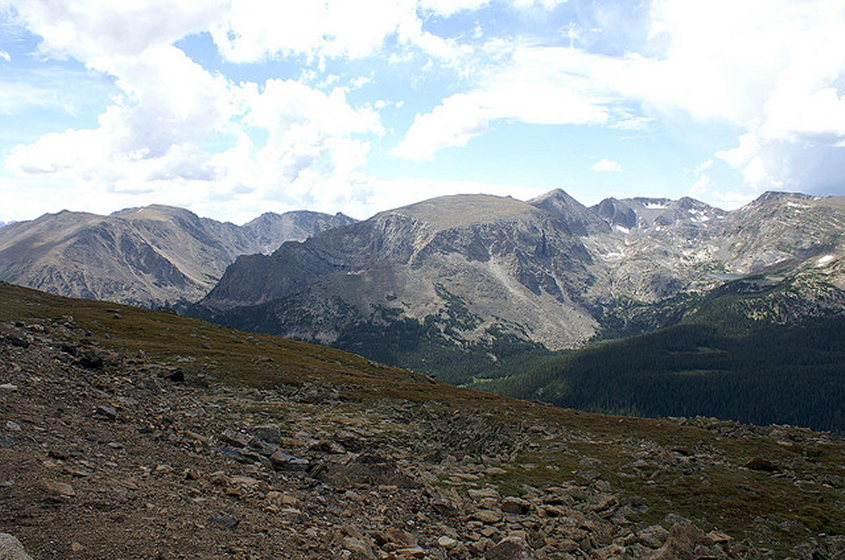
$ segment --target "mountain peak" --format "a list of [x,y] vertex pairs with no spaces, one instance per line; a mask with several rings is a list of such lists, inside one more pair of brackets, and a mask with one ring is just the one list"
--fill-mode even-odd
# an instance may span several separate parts
[[812,200],[817,197],[811,195],[798,192],[782,191],[766,191],[755,200],[760,201],[789,199]]
[[198,216],[189,210],[182,208],[159,204],[153,204],[148,206],[123,209],[112,213],[110,216],[119,217],[132,220],[138,219],[141,220],[168,221],[178,216],[187,217],[198,218]]
[[576,199],[559,187],[538,196],[528,201],[529,204],[538,205],[547,200],[554,199],[576,204],[581,205]]
[[427,224],[437,231],[462,227],[479,223],[489,223],[504,219],[527,216],[537,211],[535,207],[525,202],[508,197],[504,197],[482,194],[461,194],[438,197],[380,213],[376,216],[402,215]]
[[609,228],[608,224],[593,212],[563,190],[558,188],[537,197],[528,201],[529,204],[547,211],[559,219],[565,222],[570,231],[576,235],[583,236],[608,232]]

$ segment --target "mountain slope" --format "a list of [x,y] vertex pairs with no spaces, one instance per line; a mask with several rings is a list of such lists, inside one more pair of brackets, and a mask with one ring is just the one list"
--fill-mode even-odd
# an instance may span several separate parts
[[699,323],[683,324],[639,336],[603,344],[539,362],[523,374],[506,379],[477,383],[473,387],[515,397],[537,399],[560,406],[593,411],[651,416],[711,416],[757,424],[791,424],[845,433],[845,378],[842,374],[842,365],[845,361],[845,347],[839,334],[845,327],[845,318],[835,317],[807,321],[791,326],[764,325],[743,336],[730,336],[711,326]]
[[57,214],[47,214],[35,220],[7,225],[0,232],[0,279],[61,294],[157,306],[200,298],[214,285],[226,267],[240,254],[272,250],[288,239],[302,239],[331,227],[348,224],[354,221],[342,215],[332,216],[310,212],[293,212],[282,215],[266,214],[243,226],[202,218],[184,209],[155,205],[147,207],[123,210],[106,216],[65,211]]
[[761,428],[707,418],[651,420],[580,413],[448,386],[416,373],[384,366],[334,349],[230,330],[176,315],[102,302],[67,299],[0,283],[0,533],[12,532],[35,558],[157,558],[282,557],[294,560],[342,557],[358,558],[631,558],[833,558],[845,549],[839,536],[845,533],[845,442],[836,436],[783,426]]
[[285,243],[274,254],[242,257],[227,270],[220,282],[190,313],[232,326],[336,345],[383,361],[432,373],[454,382],[466,382],[476,376],[495,377],[513,374],[527,361],[553,350],[580,347],[592,340],[652,330],[677,323],[696,311],[699,298],[736,278],[764,274],[766,285],[783,284],[758,303],[768,310],[747,308],[747,314],[777,322],[845,311],[839,299],[826,286],[842,286],[843,230],[845,207],[838,199],[767,193],[741,211],[725,212],[689,198],[677,200],[640,198],[606,201],[588,209],[559,189],[525,203],[509,198],[478,195],[443,197],[384,212],[351,227],[329,231],[302,243]]
[[527,350],[542,344],[552,348],[582,344],[594,334],[597,327],[582,299],[583,289],[594,281],[589,254],[561,218],[514,199],[481,195],[462,195],[435,199],[386,212],[350,227],[332,230],[301,243],[286,243],[271,256],[251,256],[238,259],[194,312],[234,326],[327,343],[337,343],[365,354],[371,351],[359,337],[398,340],[410,329],[427,339],[423,347],[410,348],[406,354],[422,356],[437,347],[452,353],[466,347],[475,348],[482,359],[478,366],[494,366],[501,357],[491,352],[497,341],[509,339],[518,345],[528,341]]
[[731,281],[707,293],[675,301],[678,323],[665,329],[595,345],[543,360],[506,379],[482,381],[472,386],[519,398],[539,399],[560,406],[596,411],[654,416],[714,416],[759,424],[794,424],[845,433],[845,378],[842,367],[845,362],[845,291],[824,281],[814,270],[802,270],[785,278],[759,275]]

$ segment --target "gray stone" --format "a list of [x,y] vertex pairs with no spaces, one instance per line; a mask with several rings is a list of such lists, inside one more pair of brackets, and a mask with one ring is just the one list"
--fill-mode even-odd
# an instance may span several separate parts
[[20,541],[15,537],[6,533],[0,533],[0,560],[32,560],[32,558],[27,554]]
[[531,504],[526,500],[516,497],[508,497],[503,500],[501,507],[501,510],[506,513],[518,515],[524,515],[530,512],[531,508]]
[[242,463],[253,463],[254,461],[252,458],[248,457],[243,453],[239,450],[231,447],[225,446],[221,446],[213,448],[221,454]]
[[648,558],[651,560],[693,560],[699,556],[695,551],[698,545],[706,544],[710,544],[710,542],[699,528],[691,523],[675,523],[670,531],[669,537],[665,544],[652,555]]
[[525,545],[520,539],[514,539],[508,538],[503,540],[485,552],[484,556],[485,560],[531,560],[534,558],[532,550]]
[[276,470],[283,471],[307,471],[310,467],[310,462],[306,459],[298,458],[289,454],[280,451],[276,451],[269,458]]
[[116,408],[112,406],[108,405],[96,405],[95,416],[111,420],[115,420],[118,416],[118,412]]
[[237,432],[231,429],[226,429],[219,437],[221,441],[231,445],[242,447],[247,447],[252,439],[251,436]]
[[278,443],[282,436],[282,430],[278,424],[263,424],[265,425],[256,426],[253,430],[253,434],[258,438],[269,443]]
[[659,525],[653,525],[641,531],[638,535],[639,542],[648,547],[653,548],[658,548],[662,546],[669,537],[669,531]]
[[209,524],[216,525],[225,529],[235,530],[239,524],[239,520],[236,519],[230,516],[218,513],[216,513],[206,519]]
[[352,537],[345,537],[342,544],[343,548],[354,554],[368,558],[372,557],[373,552],[369,545],[360,538]]

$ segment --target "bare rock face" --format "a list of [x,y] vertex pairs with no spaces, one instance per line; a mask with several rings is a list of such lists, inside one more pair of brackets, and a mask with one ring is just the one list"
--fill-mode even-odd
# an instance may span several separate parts
[[107,216],[65,211],[55,214],[46,214],[35,220],[10,224],[0,230],[0,279],[66,296],[100,299],[155,307],[199,299],[214,285],[227,266],[240,254],[271,252],[286,240],[301,240],[329,228],[354,223],[352,219],[340,214],[333,216],[312,212],[292,212],[281,215],[265,214],[242,226],[202,218],[184,209],[154,205],[120,211]]
[[381,213],[353,226],[331,230],[300,243],[286,243],[271,255],[245,255],[230,266],[217,285],[193,310],[193,314],[232,326],[334,345],[383,361],[434,373],[438,370],[423,358],[408,363],[401,360],[446,348],[472,350],[495,366],[515,345],[526,343],[552,350],[580,347],[603,330],[642,331],[675,324],[697,309],[690,298],[717,290],[750,292],[772,291],[770,299],[742,300],[748,319],[783,322],[845,310],[845,248],[839,236],[845,224],[845,201],[785,193],[768,193],[740,210],[726,212],[690,198],[677,200],[646,198],[608,199],[589,209],[559,189],[525,203],[506,197],[467,195],[441,197]]
[[[241,257],[228,269],[219,283],[199,305],[218,314],[218,320],[234,325],[251,326],[279,334],[332,344],[358,324],[385,325],[408,319],[419,324],[437,324],[438,335],[457,344],[491,340],[493,331],[508,333],[555,349],[581,345],[596,332],[597,325],[586,306],[583,293],[595,280],[591,256],[563,219],[522,201],[485,195],[460,195],[431,200],[383,213],[351,227],[333,230],[301,243],[286,243],[270,256]],[[264,304],[245,313],[238,308]]]

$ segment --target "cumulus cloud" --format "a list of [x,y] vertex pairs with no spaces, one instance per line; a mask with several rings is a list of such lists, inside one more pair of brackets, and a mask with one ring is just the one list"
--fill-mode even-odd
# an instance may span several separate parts
[[739,170],[748,186],[756,191],[775,187],[817,192],[831,192],[842,187],[838,180],[843,170],[845,130],[845,88],[842,81],[845,76],[845,36],[841,32],[845,19],[842,3],[835,0],[809,0],[801,3],[787,0],[750,0],[739,4],[722,0],[697,5],[675,0],[663,0],[652,5],[652,37],[668,44],[661,58],[635,60],[626,87],[635,92],[634,76],[644,77],[641,94],[649,106],[664,114],[680,110],[696,120],[720,120],[744,129],[735,146],[714,155]]
[[[297,205],[365,200],[373,191],[373,179],[364,173],[371,149],[385,132],[380,117],[403,103],[366,103],[339,78],[325,75],[326,62],[386,55],[398,65],[421,54],[427,70],[447,68],[450,73],[440,97],[417,115],[392,154],[415,161],[432,160],[441,149],[465,146],[496,123],[601,126],[630,131],[690,122],[732,126],[738,132],[735,146],[725,146],[708,162],[737,169],[750,189],[785,188],[823,192],[836,191],[845,166],[845,22],[841,0],[713,0],[704,4],[678,0],[652,0],[643,24],[642,42],[624,50],[590,52],[578,28],[561,29],[559,40],[568,47],[524,37],[478,35],[471,39],[436,35],[426,20],[499,7],[527,11],[517,18],[527,19],[557,8],[563,0],[333,0],[301,3],[237,0],[144,1],[122,4],[100,0],[57,2],[0,0],[0,9],[40,38],[37,55],[44,58],[74,58],[95,74],[112,78],[117,93],[103,110],[95,126],[51,133],[11,151],[6,165],[22,174],[47,179],[66,178],[88,188],[122,197],[143,191],[171,197],[188,192],[213,204],[269,198]],[[294,57],[314,72],[313,80],[234,81],[197,63],[175,46],[180,39],[207,31],[224,62],[249,64]],[[39,106],[65,102],[43,90],[5,87],[0,95],[0,113],[14,113],[23,95]],[[709,167],[696,169],[692,192],[722,197]],[[354,82],[365,89],[379,86],[378,76]],[[12,61],[3,50],[0,59]]]
[[429,113],[419,114],[393,155],[418,160],[431,159],[440,148],[466,145],[471,138],[484,132],[492,120],[511,120],[534,124],[604,124],[613,120],[613,110],[607,106],[609,98],[592,83],[589,74],[593,57],[575,49],[548,47],[522,46],[509,53],[507,61],[484,76],[477,87],[468,93],[455,94],[445,99]]
[[[49,133],[30,144],[15,146],[6,160],[7,167],[21,174],[73,181],[80,189],[96,191],[115,200],[144,193],[157,200],[197,205],[237,199],[254,206],[266,198],[298,206],[318,204],[325,208],[337,208],[351,186],[365,182],[361,172],[371,145],[364,137],[383,133],[379,117],[371,108],[351,106],[342,87],[327,92],[290,80],[269,80],[260,86],[253,82],[236,83],[199,65],[171,43],[187,35],[234,19],[245,6],[238,3],[228,12],[225,3],[200,1],[179,3],[150,2],[126,7],[103,2],[87,11],[73,2],[54,7],[38,2],[22,2],[16,9],[17,20],[42,37],[39,49],[44,56],[76,58],[92,69],[112,77],[119,92],[99,117],[95,128]],[[279,45],[263,43],[254,48],[229,36],[230,53],[248,53],[256,47],[264,57]],[[365,37],[357,32],[342,41],[342,54],[362,53]],[[299,48],[306,49],[308,37],[300,37]]]
[[204,30],[216,20],[226,5],[226,0],[188,0],[176,2],[165,0],[151,0],[116,4],[107,0],[96,0],[57,2],[46,2],[38,0],[16,0],[11,5],[17,21],[42,38],[39,48],[42,54],[58,58],[73,57],[96,69],[108,71],[108,61],[114,57],[126,57],[139,55],[152,45],[169,44],[187,35]]
[[621,172],[622,168],[620,164],[616,161],[608,159],[601,159],[594,164],[591,169],[596,172]]
[[469,95],[457,94],[446,99],[430,113],[417,115],[413,124],[403,140],[392,153],[397,156],[418,161],[433,159],[438,150],[449,147],[464,146],[474,137],[484,132],[488,125],[489,107],[480,106],[477,99]]
[[[279,55],[296,54],[357,57],[372,53],[380,47],[386,37],[395,33],[412,33],[416,26],[416,3],[411,0],[368,0],[360,2],[351,2],[344,0],[330,0],[323,2],[263,2],[259,9],[252,0],[232,0],[230,11],[211,26],[211,33],[223,56],[232,62],[256,62]],[[367,17],[359,17],[364,12]]]
[[[483,133],[487,123],[497,120],[550,124],[598,125],[639,131],[658,120],[669,126],[681,121],[732,126],[742,131],[736,145],[713,156],[738,169],[750,189],[791,188],[823,193],[833,190],[845,159],[845,73],[845,11],[840,0],[750,0],[738,4],[729,0],[695,3],[678,0],[655,0],[651,5],[645,42],[639,49],[617,56],[588,52],[573,45],[566,47],[513,43],[503,46],[504,54],[489,59],[476,84],[466,91],[446,98],[431,111],[418,116],[394,154],[413,159],[431,159],[440,148],[465,145],[472,136]],[[466,111],[456,115],[458,99]]]
[[477,10],[490,4],[490,0],[420,0],[419,5],[425,11],[429,11],[441,16],[448,17],[462,11]]
[[[14,149],[7,161],[8,166],[29,173],[62,173],[112,183],[118,178],[124,177],[130,184],[153,180],[162,173],[161,166],[175,169],[169,160],[183,156],[188,149],[196,152],[190,160],[199,163],[198,145],[216,132],[222,132],[236,110],[231,86],[224,78],[212,76],[188,58],[181,50],[166,44],[148,48],[136,57],[114,57],[108,64],[118,77],[117,84],[123,93],[98,119],[98,128],[46,134],[33,144],[20,146]],[[197,177],[210,177],[208,169],[187,173]]]

